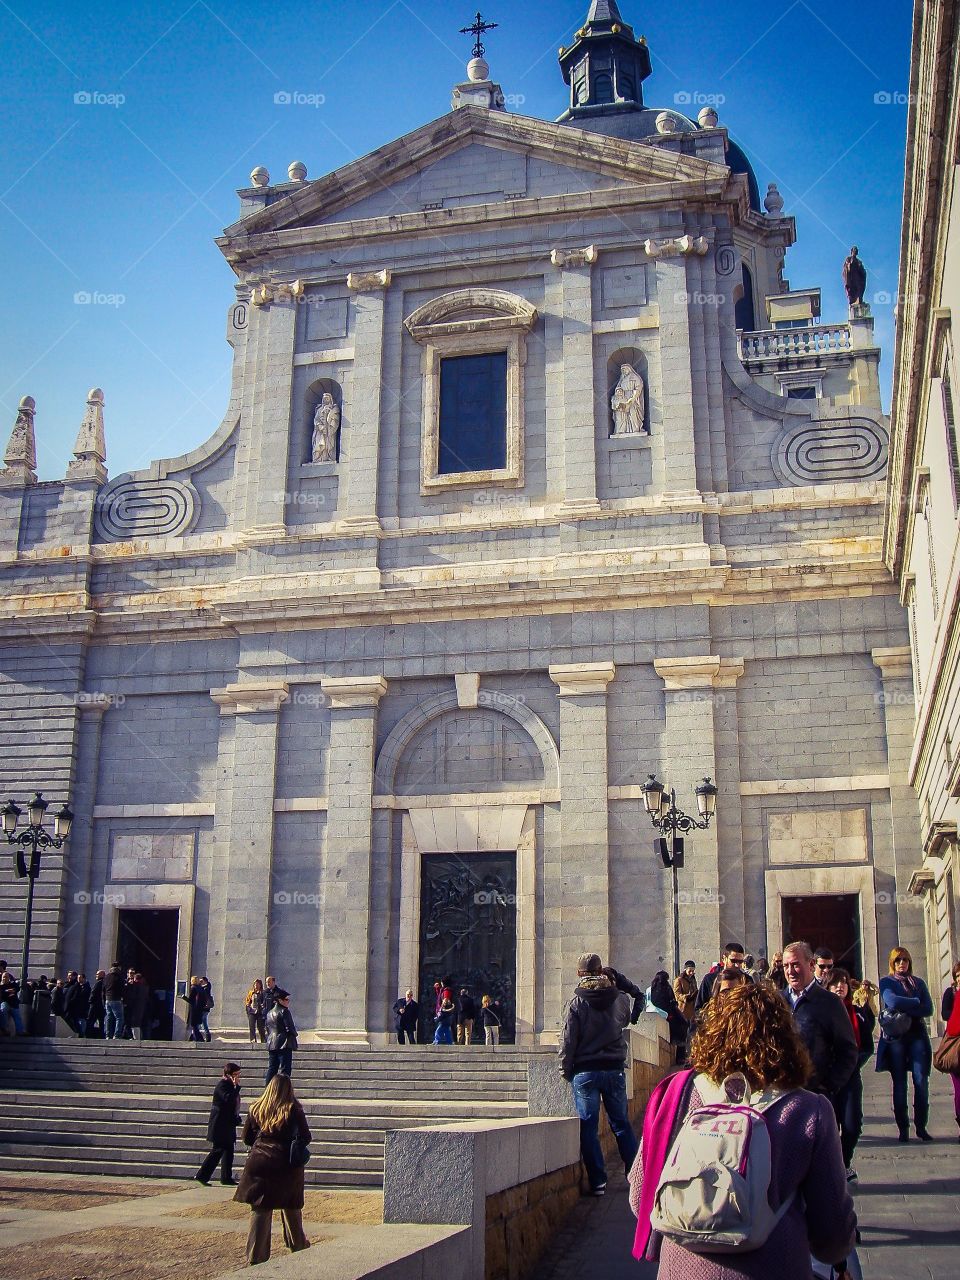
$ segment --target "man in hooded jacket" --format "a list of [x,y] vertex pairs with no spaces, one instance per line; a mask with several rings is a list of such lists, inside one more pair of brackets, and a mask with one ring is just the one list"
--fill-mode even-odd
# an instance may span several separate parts
[[631,1017],[630,999],[602,971],[600,956],[591,953],[582,955],[578,962],[578,983],[567,1009],[559,1047],[561,1075],[572,1084],[580,1126],[581,1156],[587,1173],[590,1196],[604,1195],[607,1182],[605,1163],[598,1135],[601,1102],[606,1112],[628,1175],[640,1145],[629,1121],[625,1071],[627,1052],[624,1031]]

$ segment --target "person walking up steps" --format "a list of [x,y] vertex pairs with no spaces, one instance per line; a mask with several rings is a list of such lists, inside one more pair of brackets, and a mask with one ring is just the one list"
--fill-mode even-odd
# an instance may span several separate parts
[[236,1127],[241,1123],[240,1106],[240,1083],[241,1069],[237,1063],[230,1061],[225,1064],[221,1079],[215,1089],[208,1123],[207,1140],[211,1143],[212,1149],[195,1175],[195,1179],[204,1185],[209,1185],[210,1177],[219,1162],[221,1168],[221,1185],[235,1185],[232,1172],[236,1139]]
[[275,1209],[281,1212],[284,1243],[293,1252],[311,1247],[303,1230],[304,1180],[303,1164],[292,1164],[291,1155],[294,1142],[300,1147],[310,1141],[312,1136],[303,1110],[295,1095],[289,1075],[277,1074],[272,1078],[261,1096],[251,1107],[240,1136],[250,1150],[233,1200],[250,1205],[251,1219],[246,1252],[249,1266],[268,1261],[271,1250],[272,1216]]
[[894,1113],[901,1143],[909,1140],[907,1089],[908,1071],[913,1080],[914,1122],[916,1134],[923,1141],[933,1141],[927,1129],[929,1106],[928,1086],[932,1060],[932,1049],[924,1020],[933,1014],[932,1000],[925,983],[912,973],[912,960],[908,949],[897,947],[891,951],[889,959],[890,974],[880,980],[881,1015],[880,1020],[881,1036],[877,1051],[876,1071],[890,1071],[892,1077]]

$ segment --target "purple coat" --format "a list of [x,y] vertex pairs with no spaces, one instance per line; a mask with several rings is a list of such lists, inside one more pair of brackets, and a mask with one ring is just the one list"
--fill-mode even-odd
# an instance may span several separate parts
[[[660,1244],[658,1280],[808,1280],[812,1278],[810,1255],[832,1264],[853,1251],[856,1217],[847,1185],[835,1114],[828,1098],[798,1089],[771,1105],[764,1113],[770,1134],[772,1167],[770,1205],[777,1208],[793,1191],[797,1193],[790,1208],[761,1249],[739,1254],[697,1254],[661,1237],[651,1237]],[[631,1175],[631,1201],[635,1206],[642,1186],[642,1147]],[[702,1100],[695,1087],[690,1096],[690,1109],[702,1105]]]

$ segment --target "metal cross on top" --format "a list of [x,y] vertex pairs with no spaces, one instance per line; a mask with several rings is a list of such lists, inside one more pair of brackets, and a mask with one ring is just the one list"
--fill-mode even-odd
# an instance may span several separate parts
[[460,34],[470,34],[476,37],[472,52],[475,58],[481,58],[485,51],[481,37],[488,31],[496,28],[500,24],[494,23],[484,23],[480,11],[477,11],[474,24],[460,29]]

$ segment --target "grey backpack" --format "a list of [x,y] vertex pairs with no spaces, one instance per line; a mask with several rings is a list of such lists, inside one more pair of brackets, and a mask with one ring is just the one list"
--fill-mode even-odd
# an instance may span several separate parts
[[654,1231],[695,1253],[741,1253],[762,1247],[791,1205],[793,1193],[775,1211],[770,1207],[771,1147],[764,1111],[785,1096],[785,1091],[769,1090],[753,1096],[745,1078],[740,1074],[728,1077],[719,1088],[703,1075],[696,1076],[694,1086],[704,1103],[687,1114],[668,1155],[658,1183],[651,1220]]

